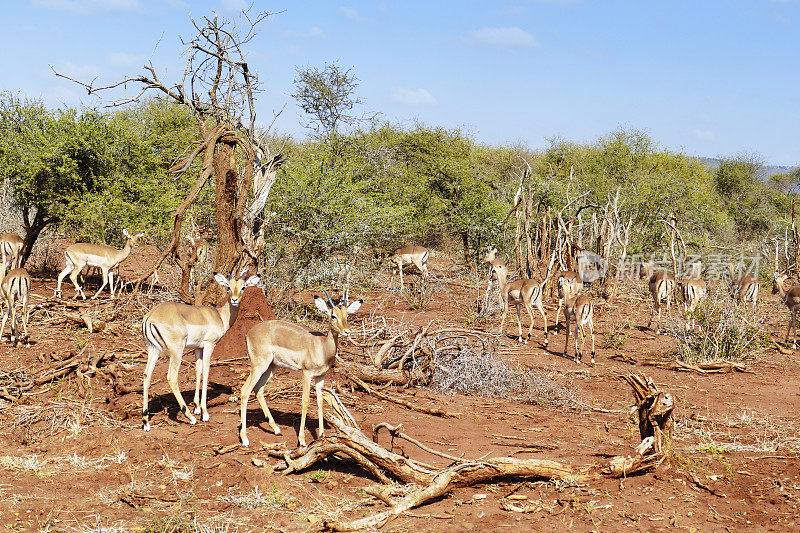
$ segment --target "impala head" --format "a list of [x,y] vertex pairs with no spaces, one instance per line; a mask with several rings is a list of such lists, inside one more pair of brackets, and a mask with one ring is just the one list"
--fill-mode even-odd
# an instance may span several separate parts
[[141,237],[145,235],[143,232],[133,235],[130,234],[127,229],[123,229],[123,234],[130,243],[132,247],[138,247],[138,242]]
[[506,279],[507,277],[507,267],[503,265],[493,265],[489,272],[489,279],[495,280]]
[[787,274],[781,274],[775,271],[773,278],[773,285],[772,294],[778,294],[785,287],[785,283],[788,278]]
[[321,297],[316,295],[314,299],[315,304],[319,311],[329,318],[332,330],[337,334],[346,337],[350,337],[350,330],[348,322],[348,315],[356,312],[362,306],[362,300],[357,300],[348,304],[348,292],[345,291],[344,298],[338,306],[334,303],[325,291],[327,302]]
[[485,255],[482,260],[482,263],[491,263],[489,262],[496,260],[497,248],[493,246],[489,246]]
[[244,292],[244,289],[249,286],[256,286],[260,280],[259,276],[255,275],[247,277],[245,270],[241,278],[234,274],[230,274],[226,277],[225,275],[218,273],[214,273],[214,279],[221,285],[226,288],[228,293],[230,302],[232,306],[239,306]]

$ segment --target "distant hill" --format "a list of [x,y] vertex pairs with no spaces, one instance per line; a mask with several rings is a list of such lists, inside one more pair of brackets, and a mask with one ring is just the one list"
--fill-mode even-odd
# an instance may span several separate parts
[[[762,179],[766,179],[773,175],[783,173],[789,173],[800,167],[800,165],[794,166],[788,166],[764,164],[762,168],[761,177]],[[695,157],[700,161],[713,170],[719,166],[720,162],[719,158],[699,157]]]

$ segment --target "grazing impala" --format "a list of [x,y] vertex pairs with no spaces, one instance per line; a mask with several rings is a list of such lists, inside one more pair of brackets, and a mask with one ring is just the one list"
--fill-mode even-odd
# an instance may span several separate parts
[[302,372],[301,418],[298,438],[300,446],[305,446],[305,424],[312,380],[316,391],[319,430],[318,437],[322,437],[324,432],[322,397],[322,390],[326,373],[334,364],[338,346],[339,336],[349,337],[348,315],[356,312],[362,304],[361,299],[348,304],[347,291],[342,304],[336,305],[326,293],[328,302],[316,295],[314,300],[316,307],[329,318],[328,334],[313,332],[298,324],[281,320],[274,320],[258,323],[245,335],[251,367],[250,375],[241,389],[241,417],[240,436],[243,447],[250,446],[246,431],[247,407],[251,393],[255,389],[258,402],[275,435],[282,434],[270,412],[264,396],[264,388],[279,367]]
[[789,333],[794,329],[793,349],[797,349],[797,313],[800,308],[800,285],[788,287],[786,283],[789,278],[784,274],[775,273],[773,281],[773,294],[779,294],[784,304],[788,307],[791,315],[786,337],[785,344],[788,344]]
[[594,365],[595,349],[595,337],[593,329],[593,305],[587,296],[577,293],[573,293],[566,287],[572,280],[563,276],[558,279],[559,285],[559,294],[564,294],[566,330],[566,335],[563,355],[567,358],[570,330],[570,321],[575,319],[575,362],[580,362],[582,358],[586,337],[587,329],[591,335],[592,340],[591,353],[591,364]]
[[694,313],[700,303],[707,295],[707,284],[703,278],[686,278],[682,279],[679,285],[682,298],[682,304],[686,321],[686,328],[687,330],[696,328],[696,319]]
[[123,233],[127,240],[125,247],[120,250],[104,245],[85,243],[77,243],[68,247],[65,252],[66,266],[59,275],[55,295],[61,298],[61,285],[64,278],[69,274],[76,289],[76,298],[79,294],[86,300],[86,296],[78,283],[78,276],[85,265],[101,268],[103,283],[91,299],[95,299],[110,281],[111,298],[114,299],[114,285],[113,270],[130,255],[132,247],[138,246],[138,240],[144,233],[133,235],[129,234],[128,230],[124,228]]
[[[558,327],[559,316],[564,304],[567,299],[574,299],[583,289],[583,282],[582,278],[577,272],[571,271],[566,271],[561,273],[557,282],[559,299],[554,328]],[[567,322],[567,328],[569,328],[569,322]]]
[[669,314],[671,299],[675,288],[676,282],[674,277],[671,273],[664,271],[652,272],[653,264],[650,263],[645,266],[645,272],[648,279],[648,287],[653,300],[653,311],[647,327],[650,328],[657,313],[656,328],[657,333],[661,320],[662,301],[666,303],[667,314]]
[[420,246],[405,246],[394,251],[390,258],[392,269],[396,267],[399,271],[400,281],[400,291],[403,292],[403,272],[404,268],[413,264],[421,273],[424,279],[429,275],[427,264],[430,254],[427,248]]
[[[503,307],[501,321],[498,333],[502,334],[504,330],[504,325],[510,306],[515,304],[517,320],[519,328],[519,342],[526,342],[530,339],[533,328],[533,314],[532,309],[535,305],[544,319],[544,346],[548,345],[547,318],[543,306],[543,287],[548,279],[541,283],[531,279],[521,279],[507,283],[507,269],[503,266],[494,267],[492,271],[499,283]],[[530,325],[527,336],[523,341],[520,306],[524,305],[529,315]]]
[[[209,420],[207,405],[207,390],[212,349],[237,318],[244,288],[258,284],[260,277],[254,276],[238,278],[234,273],[228,276],[216,273],[213,278],[228,291],[228,298],[225,304],[217,308],[200,305],[188,305],[176,302],[166,302],[159,304],[146,314],[142,323],[142,332],[148,353],[148,358],[144,375],[142,416],[144,431],[150,431],[148,406],[149,389],[155,364],[162,353],[166,352],[169,358],[169,367],[167,377],[168,384],[178,402],[181,412],[186,415],[192,425],[198,421],[189,411],[178,387],[178,373],[183,353],[186,348],[193,348],[196,360],[196,383],[194,399],[195,406],[194,414],[202,414],[202,421]],[[202,376],[202,397],[199,395]]]
[[25,241],[18,235],[14,233],[4,233],[0,239],[0,253],[2,256],[2,272],[0,276],[5,275],[7,269],[22,268],[22,256],[21,251]]
[[[27,271],[22,268],[15,268],[8,273],[2,280],[0,287],[6,307],[0,328],[0,337],[1,339],[8,318],[10,313],[11,319],[11,329],[10,340],[13,342],[23,341],[27,340],[28,336],[27,323],[28,325],[28,300],[31,283],[30,277]],[[17,302],[22,302],[22,322],[24,330],[24,336],[20,337],[17,324],[17,318],[15,306]]]
[[753,310],[755,312],[757,305],[758,292],[760,287],[758,279],[751,275],[746,275],[740,276],[736,275],[733,264],[728,264],[729,278],[729,287],[731,295],[739,304],[743,303],[752,302]]

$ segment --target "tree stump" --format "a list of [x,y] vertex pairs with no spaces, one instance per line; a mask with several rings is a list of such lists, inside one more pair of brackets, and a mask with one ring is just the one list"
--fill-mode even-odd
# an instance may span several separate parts
[[642,374],[631,373],[620,377],[632,387],[636,404],[633,408],[638,412],[640,435],[642,442],[636,449],[636,454],[632,457],[617,456],[612,459],[606,472],[614,477],[620,477],[652,469],[662,464],[666,461],[670,463],[673,457],[672,436],[674,425],[672,414],[675,403],[673,396],[669,393],[659,390],[652,379]]

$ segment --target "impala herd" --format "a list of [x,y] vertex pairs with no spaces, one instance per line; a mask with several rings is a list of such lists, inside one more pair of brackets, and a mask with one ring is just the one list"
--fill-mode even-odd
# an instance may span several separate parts
[[[169,358],[167,381],[180,409],[192,425],[197,423],[196,414],[208,422],[207,393],[212,350],[237,318],[245,289],[260,284],[259,276],[215,273],[214,280],[228,290],[228,296],[224,305],[217,307],[169,302],[160,303],[144,316],[141,327],[147,354],[143,385],[142,426],[145,431],[150,430],[149,391],[155,364],[164,352]],[[348,317],[361,307],[362,300],[350,301],[346,290],[342,301],[334,302],[325,291],[325,298],[315,295],[315,306],[328,320],[327,334],[315,332],[295,323],[282,320],[264,321],[252,327],[245,336],[251,371],[240,393],[240,439],[243,446],[249,446],[247,434],[247,406],[253,391],[273,433],[282,434],[267,405],[263,389],[280,367],[302,373],[301,421],[298,439],[301,446],[306,446],[305,425],[312,382],[315,388],[318,411],[318,437],[323,435],[322,389],[327,372],[334,365],[340,337],[350,337]],[[488,265],[487,301],[496,282],[502,310],[498,334],[503,334],[509,308],[515,306],[519,341],[527,343],[533,335],[534,306],[543,318],[544,346],[549,344],[547,317],[544,306],[544,289],[550,277],[552,262],[543,281],[525,278],[509,281],[510,274],[506,261],[497,256],[497,248],[490,247],[482,261]],[[11,342],[25,342],[28,338],[28,304],[31,282],[28,272],[22,267],[24,240],[14,233],[5,233],[0,239],[1,270],[0,288],[5,306],[0,333],[1,338],[10,315]],[[652,263],[642,265],[653,304],[648,329],[655,323],[657,332],[661,325],[661,312],[664,307],[669,311],[674,292],[678,287],[687,329],[697,328],[695,313],[708,292],[699,264],[692,265],[691,272],[679,281],[666,270],[655,271]],[[65,266],[58,276],[55,296],[60,298],[62,281],[68,274],[75,287],[75,297],[87,298],[77,278],[85,266],[100,269],[102,283],[93,300],[109,285],[110,298],[114,298],[114,272],[137,245],[142,233],[131,234],[125,229],[126,245],[121,249],[86,243],[73,244],[65,250]],[[568,356],[570,323],[574,321],[574,361],[581,362],[587,337],[591,336],[591,365],[595,356],[594,305],[584,291],[584,276],[574,271],[564,271],[557,278],[558,303],[554,328],[557,329],[562,308],[567,326],[563,355]],[[389,263],[400,275],[400,292],[404,290],[404,270],[413,265],[425,281],[431,276],[428,265],[431,252],[423,246],[407,246],[395,250],[389,257]],[[786,274],[775,273],[772,294],[778,294],[791,313],[785,343],[794,329],[793,347],[797,348],[797,324],[800,307],[800,286],[789,286]],[[731,265],[728,282],[730,294],[739,304],[757,306],[759,280],[751,275],[737,276]],[[189,409],[179,389],[178,372],[183,354],[187,347],[194,350],[196,379],[193,414]],[[527,334],[523,335],[521,309],[524,305],[530,321]],[[22,305],[20,333],[16,307]]]

